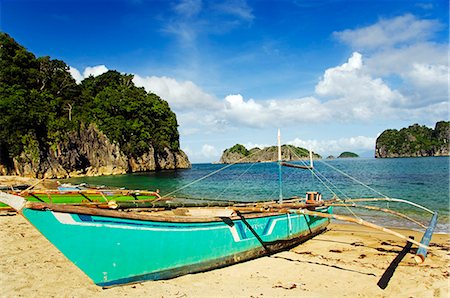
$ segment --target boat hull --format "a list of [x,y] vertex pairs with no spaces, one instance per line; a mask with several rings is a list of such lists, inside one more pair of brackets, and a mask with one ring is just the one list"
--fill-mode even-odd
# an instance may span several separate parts
[[[159,280],[225,266],[287,249],[310,238],[326,229],[330,219],[298,214],[280,214],[247,218],[245,214],[237,218],[223,218],[214,221],[198,222],[178,222],[130,219],[84,214],[79,214],[24,208],[21,213],[53,244],[99,286],[107,287],[138,282],[146,280]],[[323,207],[317,211],[331,213],[331,207]]]

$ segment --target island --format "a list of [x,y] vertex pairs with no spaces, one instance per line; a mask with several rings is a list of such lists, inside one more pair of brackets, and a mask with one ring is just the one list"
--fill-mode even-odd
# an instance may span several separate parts
[[375,157],[378,158],[416,157],[437,156],[449,156],[450,130],[450,121],[440,121],[436,123],[434,130],[424,125],[414,124],[406,128],[403,128],[399,130],[393,129],[387,129],[377,138],[376,142]]
[[346,152],[342,152],[337,158],[357,158],[360,156],[357,154],[352,152],[344,151]]
[[[223,153],[220,159],[219,163],[229,164],[236,163],[244,163],[267,162],[273,162],[278,160],[278,151],[277,146],[273,146],[264,148],[253,148],[249,150],[244,146],[240,144],[236,144],[230,148],[226,149]],[[297,147],[292,145],[281,145],[282,160],[287,161],[300,160],[304,160],[309,159],[309,150],[301,147]],[[322,158],[319,154],[312,152],[313,159],[318,159]]]
[[0,164],[0,175],[14,175],[41,178],[65,178],[77,176],[86,176],[120,174],[132,172],[187,168],[191,166],[187,155],[180,149],[177,117],[171,110],[167,102],[156,95],[134,85],[133,75],[123,74],[116,71],[109,71],[96,77],[90,76],[78,84],[69,72],[69,67],[65,62],[47,57],[37,57],[15,41],[12,37],[5,33],[0,33]]

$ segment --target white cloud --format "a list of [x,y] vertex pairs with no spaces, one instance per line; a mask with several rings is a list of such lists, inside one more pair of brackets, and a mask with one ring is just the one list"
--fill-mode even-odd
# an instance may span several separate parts
[[84,79],[84,78],[79,71],[75,68],[70,66],[69,68],[69,72],[78,84],[79,83]]
[[448,44],[440,44],[427,42],[425,43],[418,43],[404,47],[379,50],[371,54],[366,58],[367,71],[376,76],[401,75],[410,72],[414,64],[446,65],[448,65]]
[[227,1],[223,1],[220,3],[215,4],[217,5],[213,5],[214,9],[221,12],[221,13],[230,15],[246,21],[252,21],[255,17],[253,14],[251,7],[249,7],[245,0],[229,0]]
[[312,97],[307,97],[298,99],[258,101],[251,99],[245,101],[241,94],[230,95],[225,98],[225,107],[224,114],[231,122],[246,125],[252,127],[265,127],[282,126],[290,123],[307,122],[311,121],[316,122],[329,115],[330,111],[316,99]]
[[84,79],[92,75],[94,77],[102,74],[108,71],[108,68],[104,65],[97,65],[99,66],[87,67],[84,70],[82,75],[79,70],[73,67],[69,66],[69,71],[72,76],[76,81],[78,83],[79,83]]
[[99,66],[87,67],[86,67],[83,73],[83,77],[86,78],[90,76],[94,76],[95,77],[104,73],[108,71],[108,68],[104,65],[97,65]]
[[332,97],[333,99],[325,103],[332,110],[334,115],[342,120],[345,119],[355,119],[366,120],[370,119],[376,115],[389,115],[392,107],[398,106],[404,104],[406,99],[401,93],[396,90],[392,90],[381,78],[374,78],[365,72],[361,54],[355,51],[347,62],[339,66],[327,69],[323,77],[316,86],[316,94],[323,96]]
[[392,47],[398,45],[410,44],[428,40],[433,36],[436,31],[440,30],[442,26],[438,21],[434,20],[419,19],[410,14],[405,14],[405,15],[389,19],[382,19],[374,25],[356,29],[349,29],[339,32],[334,32],[334,36],[343,42],[348,44],[356,49],[374,49],[384,47]]
[[175,79],[163,76],[163,77],[152,76],[142,77],[138,75],[134,75],[133,83],[137,86],[144,87],[146,91],[154,93],[161,97],[165,100],[168,101],[172,108],[176,110],[208,110],[220,108],[221,104],[215,97],[205,92],[199,87],[191,81],[186,81],[180,82]]
[[188,155],[191,162],[201,162],[210,161],[208,162],[214,161],[218,161],[220,157],[221,153],[215,148],[217,147],[207,144],[203,144],[201,148],[202,149],[199,149],[195,150],[188,146],[187,147],[183,147],[182,150]]
[[219,157],[219,153],[217,149],[213,146],[208,144],[204,144],[202,147],[201,153],[204,157],[209,159],[211,158],[215,158]]
[[179,14],[185,17],[189,18],[198,15],[202,9],[202,1],[200,0],[183,0],[174,6],[174,10]]
[[448,100],[449,72],[449,67],[446,65],[435,65],[414,63],[410,71],[403,74],[403,78],[414,86],[415,99],[413,102],[414,106],[426,106],[430,104],[442,102]]
[[[404,107],[402,114],[415,115],[427,110],[429,106],[448,102],[449,71],[448,58],[449,51],[447,43],[440,43],[433,40],[436,33],[446,27],[437,20],[420,19],[410,14],[388,19],[383,19],[372,25],[362,28],[345,30],[333,33],[339,40],[351,46],[355,49],[366,53],[363,71],[371,77],[385,78],[385,86],[390,81],[396,85],[397,92],[401,92],[403,99],[395,103]],[[425,120],[428,116],[424,114]]]
[[363,136],[358,136],[354,137],[346,138],[341,138],[333,140],[304,140],[297,138],[287,143],[292,145],[309,149],[313,151],[322,155],[331,155],[329,154],[337,155],[345,151],[360,151],[374,150],[375,146],[376,138]]

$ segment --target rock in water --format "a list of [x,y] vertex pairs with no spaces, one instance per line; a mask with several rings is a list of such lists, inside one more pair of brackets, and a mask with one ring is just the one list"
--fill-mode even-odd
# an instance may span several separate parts
[[430,128],[416,124],[400,130],[390,129],[386,130],[377,138],[376,143],[375,158],[382,158],[409,157],[438,156],[449,156],[450,130],[450,121],[441,121],[436,123],[435,129]]

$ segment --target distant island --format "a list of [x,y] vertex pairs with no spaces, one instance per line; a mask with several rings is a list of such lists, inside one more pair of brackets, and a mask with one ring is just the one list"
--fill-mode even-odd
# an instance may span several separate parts
[[360,156],[357,154],[352,152],[344,151],[346,152],[342,152],[338,157],[339,158],[357,158]]
[[163,169],[187,168],[191,166],[187,156],[180,148],[178,126],[176,116],[165,100],[134,85],[132,75],[111,71],[95,77],[90,76],[78,84],[69,72],[69,67],[65,62],[47,57],[37,57],[22,46],[6,33],[0,33],[0,175],[15,175],[31,177],[64,178],[76,176],[85,176],[120,174],[129,172],[148,171]]
[[450,130],[450,121],[441,121],[437,122],[434,129],[424,126],[425,125],[414,124],[406,128],[403,128],[399,130],[393,129],[386,130],[377,138],[376,142],[375,157],[378,158],[416,157],[435,156],[449,156]]
[[[232,163],[243,163],[266,162],[272,162],[277,161],[278,157],[278,153],[277,146],[266,147],[262,149],[258,148],[253,148],[249,150],[244,146],[240,144],[237,144],[232,147],[225,150],[224,151],[220,159],[219,163],[229,164]],[[283,145],[281,148],[282,155],[282,159],[286,161],[296,160],[300,160],[309,159],[309,150],[291,145]],[[318,159],[323,158],[318,154],[313,152],[312,154],[314,159]]]

